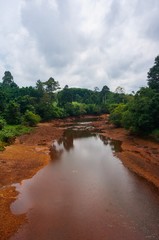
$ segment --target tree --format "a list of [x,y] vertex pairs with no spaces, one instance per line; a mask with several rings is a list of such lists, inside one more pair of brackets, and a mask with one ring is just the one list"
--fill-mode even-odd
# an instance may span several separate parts
[[10,101],[6,107],[5,112],[5,120],[6,120],[8,124],[19,124],[21,120],[20,107],[20,105],[14,101]]
[[100,94],[101,95],[101,99],[102,103],[104,103],[105,104],[108,97],[108,95],[110,91],[110,90],[106,85],[104,86],[103,87]]
[[123,114],[126,110],[126,105],[122,103],[119,104],[112,110],[110,115],[109,120],[118,127],[121,127],[122,125],[122,120]]
[[70,87],[68,85],[64,85],[66,86],[62,89],[68,89]]
[[145,134],[151,133],[154,129],[159,128],[159,113],[158,115],[159,109],[159,95],[156,91],[152,89],[147,87],[148,88],[141,88],[136,94],[132,100],[127,104],[127,108],[122,117],[122,126],[123,126],[128,129],[132,132],[136,133]]
[[159,54],[155,59],[154,66],[151,68],[150,69],[148,73],[147,79],[148,83],[148,86],[153,89],[157,90],[159,93]]
[[0,113],[3,113],[4,111],[7,99],[7,95],[6,92],[4,92],[1,88],[0,91]]
[[44,89],[44,85],[42,81],[41,80],[37,80],[36,85],[36,89],[37,89],[40,96],[42,96],[43,95],[45,90]]
[[2,130],[6,124],[6,121],[2,118],[0,116],[0,130]]
[[60,89],[60,87],[59,82],[54,80],[54,78],[50,77],[47,81],[42,84],[44,84],[46,93],[49,95],[50,99],[50,101],[53,101],[55,99],[55,95],[54,92],[59,89]]
[[95,88],[94,86],[94,91],[97,92],[99,92],[99,88],[96,86]]
[[55,92],[56,90],[60,89],[60,85],[59,85],[58,81],[55,81],[54,78],[50,77],[46,82],[44,82],[45,87],[46,85],[46,92],[51,93]]
[[31,111],[27,110],[24,115],[23,118],[23,124],[28,125],[26,126],[31,126],[31,127],[35,126],[39,123],[41,119],[39,115],[36,114]]
[[16,100],[19,105],[20,105],[20,110],[21,114],[23,114],[27,111],[25,110],[31,110],[29,111],[35,112],[35,108],[36,104],[35,98],[28,95],[23,95],[25,96],[21,96]]
[[5,86],[17,87],[17,85],[15,82],[14,84],[13,77],[10,71],[6,71],[5,70],[4,75],[2,79],[3,80],[2,85]]
[[125,89],[122,87],[118,86],[115,91],[115,93],[121,94],[125,94]]

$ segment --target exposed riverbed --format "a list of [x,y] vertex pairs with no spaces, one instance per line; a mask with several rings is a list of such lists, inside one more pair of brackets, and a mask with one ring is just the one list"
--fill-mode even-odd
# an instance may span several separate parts
[[21,184],[13,184],[19,193],[18,197],[11,205],[11,210],[14,215],[27,213],[27,223],[22,226],[15,235],[11,237],[11,240],[37,240],[75,240],[79,240],[83,239],[92,240],[100,239],[109,240],[121,240],[126,239],[131,240],[158,239],[159,233],[159,197],[155,188],[139,177],[128,170],[119,159],[116,154],[122,150],[120,141],[115,141],[100,135],[86,122],[76,123],[65,131],[63,137],[58,140],[52,142],[51,155],[52,161],[32,178],[28,180],[24,180]]

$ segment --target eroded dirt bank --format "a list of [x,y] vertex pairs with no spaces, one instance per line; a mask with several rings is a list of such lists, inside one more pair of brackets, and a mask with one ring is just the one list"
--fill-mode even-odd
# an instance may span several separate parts
[[17,138],[15,143],[7,147],[5,151],[0,152],[0,214],[0,224],[1,222],[0,231],[0,239],[3,240],[8,239],[13,233],[17,231],[20,225],[26,221],[26,215],[20,215],[16,216],[11,213],[10,209],[10,205],[15,199],[17,195],[14,186],[10,186],[14,183],[20,182],[25,179],[30,178],[35,174],[38,170],[46,165],[50,159],[49,152],[49,148],[51,143],[54,139],[58,139],[63,134],[63,128],[59,126],[62,125],[64,121],[53,121],[50,123],[44,123],[40,124],[34,129],[32,133]]
[[106,115],[102,115],[99,119],[99,120],[91,124],[96,128],[101,130],[101,135],[108,137],[112,139],[121,141],[121,145],[122,151],[121,151],[116,154],[128,168],[134,172],[147,180],[152,183],[159,189],[159,143],[151,140],[150,139],[146,139],[135,136],[130,135],[128,131],[122,128],[116,128],[112,125],[108,123],[108,116]]

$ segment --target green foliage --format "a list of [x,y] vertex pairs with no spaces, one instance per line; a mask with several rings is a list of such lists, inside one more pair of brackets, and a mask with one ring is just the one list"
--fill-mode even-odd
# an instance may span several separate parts
[[45,92],[43,93],[47,93],[50,99],[50,101],[56,100],[55,99],[55,94],[54,92],[59,89],[60,89],[60,85],[59,85],[58,81],[55,81],[54,78],[50,77],[47,81],[42,83],[44,87]]
[[58,81],[55,81],[54,78],[50,77],[47,81],[42,84],[46,87],[45,88],[46,92],[51,93],[55,92],[56,90],[60,89],[60,87]]
[[8,144],[12,143],[15,139],[16,136],[19,136],[23,134],[28,133],[31,131],[31,128],[26,127],[21,125],[14,125],[16,126],[10,125],[6,125],[0,132],[0,150],[4,150],[5,145]]
[[150,69],[148,73],[148,78],[147,76],[148,80],[148,86],[153,89],[154,89],[159,92],[159,57],[158,55],[155,59],[155,63],[153,67],[151,68]]
[[153,90],[149,88],[141,88],[136,94],[133,100],[129,102],[128,106],[127,104],[127,109],[128,110],[123,113],[122,121],[122,125],[129,130],[134,133],[146,134],[150,133],[154,129],[159,127],[159,94],[158,94]]
[[13,82],[13,78],[12,74],[8,71],[5,71],[4,75],[2,79],[3,79],[3,85],[6,86],[4,85],[8,86],[12,86],[11,85]]
[[4,114],[6,120],[8,124],[19,124],[21,121],[20,106],[19,104],[14,101],[10,101],[6,106],[6,108]]
[[103,87],[100,94],[100,99],[103,104],[107,104],[106,103],[109,97],[110,90],[106,85],[104,86]]
[[53,104],[52,109],[52,118],[63,118],[68,116],[64,108],[58,107],[57,104]]
[[155,64],[150,70],[148,73],[148,86],[150,87],[141,88],[133,97],[132,95],[126,98],[126,95],[120,94],[120,97],[122,96],[123,97],[122,101],[126,103],[125,107],[120,104],[116,107],[114,106],[116,105],[110,105],[110,109],[111,113],[110,115],[110,119],[114,124],[118,126],[122,126],[130,130],[130,132],[144,135],[145,134],[151,134],[151,132],[153,136],[158,136],[159,122],[159,56],[157,56],[155,60]]
[[68,103],[76,102],[88,104],[93,104],[98,102],[99,100],[99,92],[96,92],[91,90],[79,88],[70,88],[66,87],[61,91],[59,92],[57,96],[59,105],[62,106],[63,106]]
[[3,151],[5,148],[5,143],[1,141],[0,142],[0,151]]
[[76,116],[83,115],[87,113],[86,110],[86,105],[81,103],[75,102],[71,102],[73,103],[67,103],[65,106],[66,113],[70,116]]
[[87,104],[86,106],[86,110],[87,114],[95,114],[96,115],[101,113],[101,107],[99,105],[95,104]]
[[1,130],[5,127],[6,123],[5,119],[1,118],[0,119],[0,130]]
[[35,107],[34,107],[36,104],[36,98],[34,97],[28,96],[30,95],[24,95],[26,96],[21,96],[17,98],[17,102],[20,106],[20,113],[23,114],[28,110],[33,111],[31,112],[35,112]]
[[119,105],[115,103],[111,103],[113,104],[109,104],[109,111],[110,113],[114,111],[113,110]]
[[133,112],[131,111],[130,110],[127,105],[128,110],[127,108],[127,110],[123,112],[121,121],[121,125],[125,128],[131,130],[131,132],[136,132],[135,129],[135,127],[131,125],[133,125]]
[[39,123],[41,119],[39,115],[32,112],[28,110],[27,110],[23,116],[22,121],[24,125],[33,127],[34,126],[35,126]]
[[123,114],[126,110],[126,105],[122,103],[120,104],[119,104],[112,110],[110,115],[109,120],[118,127],[121,127],[122,126],[122,122]]

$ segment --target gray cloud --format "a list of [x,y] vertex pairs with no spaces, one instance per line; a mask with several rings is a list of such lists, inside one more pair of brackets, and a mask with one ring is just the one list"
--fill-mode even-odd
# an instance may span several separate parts
[[77,51],[82,51],[83,43],[87,43],[77,27],[78,25],[78,16],[74,15],[69,0],[66,1],[58,1],[57,7],[53,8],[50,8],[50,1],[41,1],[40,6],[36,1],[32,1],[31,4],[26,4],[26,5],[22,12],[22,16],[23,24],[26,28],[36,40],[39,50],[45,56],[46,60],[51,67],[55,67],[59,68],[64,67],[70,64],[73,60]]
[[93,88],[96,86],[102,88],[103,85],[108,85],[113,91],[118,86],[122,86],[128,91],[136,90],[140,87],[146,85],[146,76],[149,69],[153,64],[154,59],[158,53],[159,29],[159,0],[120,0],[122,1],[114,0],[75,0],[17,0],[13,1],[9,0],[0,3],[0,20],[2,24],[0,26],[0,73],[2,77],[5,70],[11,70],[15,80],[20,85],[34,85],[37,79],[45,80],[52,76],[59,81],[62,86],[66,85],[73,86]]

